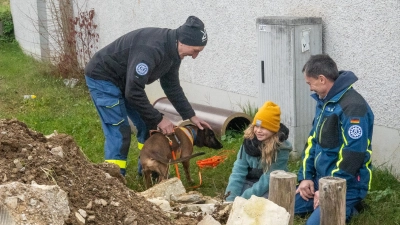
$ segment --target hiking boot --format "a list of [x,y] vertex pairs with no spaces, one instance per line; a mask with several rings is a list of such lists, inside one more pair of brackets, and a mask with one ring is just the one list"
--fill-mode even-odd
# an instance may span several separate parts
[[364,200],[362,200],[353,207],[360,213],[367,209],[369,209],[369,205],[366,204]]

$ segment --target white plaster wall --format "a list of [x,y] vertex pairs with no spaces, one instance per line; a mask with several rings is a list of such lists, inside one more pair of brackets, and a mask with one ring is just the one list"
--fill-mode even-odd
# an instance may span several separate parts
[[26,54],[34,56],[36,58],[40,58],[41,53],[40,46],[40,37],[38,31],[39,30],[38,25],[37,4],[37,0],[11,0],[10,4],[11,10],[13,16],[14,30],[15,36],[19,44]]
[[[55,12],[58,3],[57,0],[52,1],[40,0],[11,0],[10,3],[11,11],[13,16],[14,30],[15,36],[18,42],[25,53],[32,56],[37,59],[53,60],[60,51],[60,43],[62,43],[59,33],[61,33],[60,28],[57,24],[57,13]],[[42,11],[41,14],[42,18],[38,15],[38,10]]]
[[[311,16],[322,17],[324,41],[323,50],[335,59],[340,69],[350,70],[354,71],[360,80],[355,84],[355,88],[364,95],[372,107],[376,117],[376,124],[394,128],[400,128],[400,91],[396,90],[400,82],[400,32],[397,26],[400,22],[400,0],[358,0],[350,2],[346,0],[302,1],[295,0],[277,1],[270,0],[236,1],[230,1],[158,0],[147,1],[143,0],[132,1],[126,0],[112,2],[103,0],[88,0],[88,8],[95,8],[99,27],[100,47],[110,42],[119,36],[133,29],[149,26],[176,28],[182,24],[189,15],[195,15],[202,19],[205,24],[209,37],[209,41],[205,49],[196,60],[188,59],[184,60],[181,67],[181,80],[188,83],[234,93],[255,98],[259,95],[255,78],[258,66],[256,61],[257,41],[255,21],[257,17],[268,16]],[[204,94],[197,94],[197,98],[190,100],[199,103],[204,100]]]
[[398,178],[400,178],[400,153],[399,155],[400,149],[400,131],[395,129],[374,125],[374,134],[372,144],[373,152],[372,156],[373,162],[373,166],[381,168],[386,168],[390,169],[392,173],[397,175]]
[[[400,28],[400,0],[324,0],[320,1],[304,0],[285,0],[281,1],[271,0],[234,1],[188,0],[123,0],[117,1],[95,0],[87,0],[87,8],[94,8],[96,13],[95,19],[100,37],[99,48],[103,47],[121,35],[134,29],[151,26],[160,27],[177,28],[191,15],[196,15],[205,23],[209,38],[207,46],[195,61],[188,58],[183,61],[180,69],[182,86],[191,102],[229,109],[233,109],[237,103],[244,104],[248,101],[256,102],[259,90],[256,79],[258,66],[257,57],[257,41],[256,18],[266,16],[290,16],[321,17],[323,21],[323,52],[328,54],[337,62],[339,69],[352,70],[360,79],[354,86],[369,102],[375,114],[375,129],[373,138],[374,158],[377,165],[391,157],[390,165],[400,168],[400,160],[391,156],[400,150],[390,135],[386,135],[387,129],[398,133],[400,129],[400,93],[398,89],[400,82]],[[25,50],[34,50],[36,34],[32,34],[24,28],[29,25],[21,16],[30,12],[35,1],[29,0],[11,0],[13,16],[17,16],[16,32],[17,38]],[[151,101],[163,95],[157,83],[146,88]]]

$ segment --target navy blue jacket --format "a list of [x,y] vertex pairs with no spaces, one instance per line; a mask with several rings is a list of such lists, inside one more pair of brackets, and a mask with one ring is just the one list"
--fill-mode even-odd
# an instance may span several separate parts
[[328,176],[338,177],[346,179],[347,189],[355,188],[360,190],[360,197],[364,198],[371,185],[372,172],[371,157],[371,142],[373,130],[374,118],[373,112],[365,100],[357,91],[353,89],[352,85],[358,78],[350,71],[340,71],[339,76],[327,95],[324,99],[319,99],[317,93],[311,96],[317,101],[315,117],[313,121],[313,126],[304,150],[302,160],[302,164],[298,174],[299,181],[306,180],[317,180],[323,177]]

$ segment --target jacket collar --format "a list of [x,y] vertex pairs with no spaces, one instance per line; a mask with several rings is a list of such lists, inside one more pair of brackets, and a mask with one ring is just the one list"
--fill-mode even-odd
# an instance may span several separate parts
[[319,99],[319,96],[315,93],[311,95],[313,98],[319,102],[324,103],[329,101],[333,101],[335,102],[339,100],[343,93],[345,93],[358,79],[354,73],[350,71],[339,71],[339,76],[335,82],[325,98],[323,99]]
[[169,57],[174,61],[180,62],[181,60],[179,56],[177,45],[177,33],[176,29],[170,29],[167,36],[167,48]]

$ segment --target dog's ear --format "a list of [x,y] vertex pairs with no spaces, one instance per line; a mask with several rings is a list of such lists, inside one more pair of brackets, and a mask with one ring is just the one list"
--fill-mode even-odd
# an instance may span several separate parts
[[202,130],[198,128],[197,131],[197,133],[195,141],[195,145],[199,147],[203,147],[205,142],[205,129],[208,129],[206,128],[205,128]]

